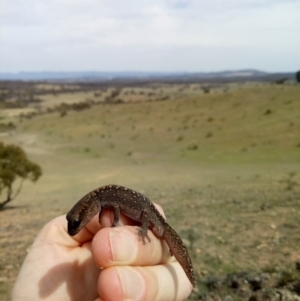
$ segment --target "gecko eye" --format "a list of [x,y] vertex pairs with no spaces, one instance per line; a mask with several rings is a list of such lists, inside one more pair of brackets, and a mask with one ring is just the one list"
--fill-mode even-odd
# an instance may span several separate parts
[[81,221],[80,219],[76,219],[71,222],[72,226],[72,228],[76,228],[80,225]]

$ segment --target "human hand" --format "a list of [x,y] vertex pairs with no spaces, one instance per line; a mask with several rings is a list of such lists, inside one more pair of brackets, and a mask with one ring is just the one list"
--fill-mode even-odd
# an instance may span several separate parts
[[[149,231],[151,242],[144,245],[138,238],[136,227],[128,226],[110,228],[113,220],[112,211],[104,211],[101,215],[101,226],[98,220],[98,216],[94,217],[90,223],[76,235],[72,237],[67,233],[67,222],[65,216],[61,216],[51,221],[40,231],[24,261],[12,292],[12,301],[35,300],[58,300],[65,301],[70,300],[74,301],[79,300],[91,301],[144,300],[185,300],[191,292],[192,287],[181,266],[170,254],[168,247],[164,241],[156,237]],[[121,223],[125,225],[133,224],[133,221],[122,215]]]

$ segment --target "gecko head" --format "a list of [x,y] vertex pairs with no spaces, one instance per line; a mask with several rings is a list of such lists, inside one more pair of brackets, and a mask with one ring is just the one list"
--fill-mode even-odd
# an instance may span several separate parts
[[100,209],[97,203],[94,199],[90,194],[88,194],[78,201],[71,210],[67,213],[66,218],[68,222],[68,231],[69,235],[73,236],[75,235],[86,226],[95,215],[101,210],[98,209]]
[[83,227],[81,227],[82,221],[81,219],[71,217],[67,215],[68,225],[68,234],[72,236],[77,234]]

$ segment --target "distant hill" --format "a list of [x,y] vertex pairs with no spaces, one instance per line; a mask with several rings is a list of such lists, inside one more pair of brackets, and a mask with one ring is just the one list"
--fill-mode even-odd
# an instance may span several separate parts
[[214,80],[223,81],[236,81],[255,80],[270,81],[285,77],[289,79],[295,79],[295,74],[291,72],[289,73],[269,73],[257,70],[247,69],[245,70],[210,72],[201,72],[197,73],[187,72],[135,72],[137,71],[129,72],[100,72],[96,71],[76,72],[50,72],[46,71],[38,72],[0,73],[0,80],[4,81],[8,80],[35,81],[113,81],[117,80],[122,81],[132,80],[143,81],[153,80],[178,81],[182,82],[189,81],[210,81]]

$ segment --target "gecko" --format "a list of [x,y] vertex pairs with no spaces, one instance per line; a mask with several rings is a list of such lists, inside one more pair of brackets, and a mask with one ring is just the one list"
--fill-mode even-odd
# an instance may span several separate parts
[[148,229],[152,230],[155,236],[164,240],[167,244],[170,250],[182,267],[194,288],[196,284],[193,269],[192,262],[187,249],[180,237],[172,227],[168,224],[163,216],[159,212],[154,205],[147,197],[140,193],[131,189],[122,186],[111,184],[96,189],[90,192],[81,198],[66,215],[68,223],[68,233],[72,236],[76,235],[95,215],[99,213],[99,222],[102,209],[112,209],[114,216],[114,220],[111,227],[119,226],[120,213],[142,224],[137,233],[144,244],[146,243],[146,239],[150,242],[151,240],[147,233]]

